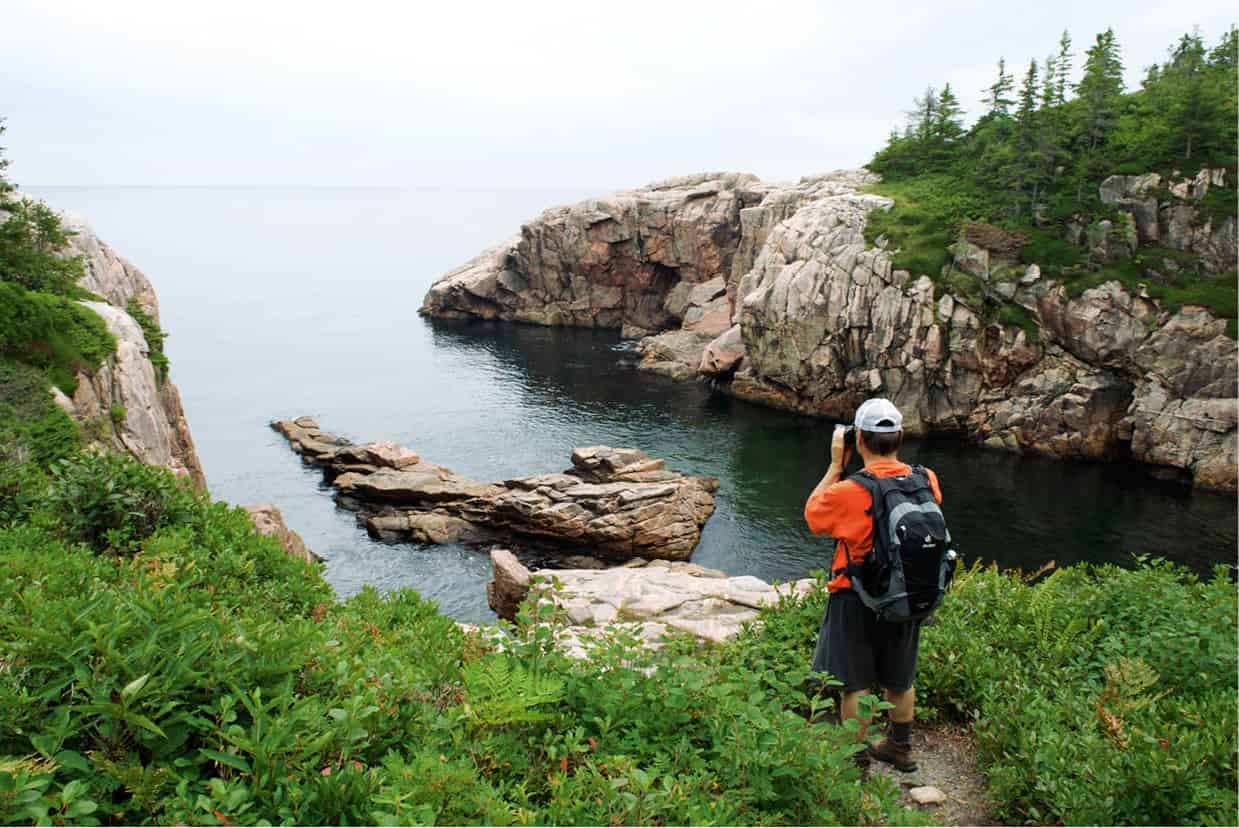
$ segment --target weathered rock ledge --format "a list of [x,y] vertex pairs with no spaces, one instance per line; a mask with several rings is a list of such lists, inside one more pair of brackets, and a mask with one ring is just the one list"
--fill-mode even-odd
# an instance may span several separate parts
[[[430,288],[420,312],[425,315],[613,328],[643,338],[641,368],[680,378],[705,377],[736,397],[803,413],[848,418],[862,399],[880,394],[900,405],[909,433],[956,432],[990,448],[1090,459],[1132,458],[1203,487],[1235,491],[1239,448],[1239,348],[1225,333],[1226,322],[1195,305],[1172,312],[1142,292],[1134,294],[1112,281],[1074,296],[1034,265],[1016,268],[969,244],[957,249],[955,267],[981,279],[985,294],[979,299],[945,292],[928,277],[893,268],[891,250],[865,244],[865,214],[890,207],[891,200],[860,192],[878,179],[862,169],[806,178],[791,184],[764,183],[749,174],[711,173],[675,179],[549,211],[522,227],[519,235],[445,275]],[[1160,205],[1143,178],[1106,181],[1102,200],[1131,212],[1132,237],[1197,254],[1210,269],[1235,264],[1235,222],[1195,226],[1191,202],[1225,174],[1215,171],[1186,187],[1169,187],[1177,202]],[[1104,229],[1095,254],[1122,257],[1119,228]],[[999,308],[1026,317],[1030,325],[1001,324]]]
[[149,357],[149,348],[140,325],[127,313],[128,302],[134,301],[159,325],[159,308],[155,291],[145,275],[101,240],[81,218],[62,213],[65,226],[75,234],[70,237],[68,255],[82,256],[86,272],[79,285],[104,300],[82,303],[101,317],[118,343],[116,351],[96,373],[79,373],[77,390],[71,400],[60,393],[56,399],[67,412],[84,425],[97,442],[115,450],[126,451],[145,463],[168,468],[205,489],[206,484],[177,388],[171,379],[159,377]]
[[[630,565],[602,570],[528,570],[506,549],[493,549],[491,555],[495,578],[487,587],[489,604],[503,619],[514,620],[518,605],[533,593],[535,600],[550,602],[562,612],[563,623],[556,626],[556,639],[568,655],[584,658],[588,641],[604,630],[623,625],[646,645],[658,649],[668,631],[684,632],[702,640],[717,643],[736,636],[745,624],[757,621],[762,607],[776,604],[785,595],[805,595],[816,586],[812,578],[774,586],[752,576],[733,577],[689,563],[658,561],[633,561]],[[549,587],[554,580],[560,588]]]
[[490,483],[477,481],[425,460],[407,448],[386,442],[355,445],[322,430],[311,417],[272,422],[306,463],[323,467],[336,490],[339,505],[356,511],[371,534],[388,541],[491,543],[505,540],[581,552],[611,560],[626,560],[635,557],[686,560],[697,546],[702,527],[713,511],[717,479],[684,476],[637,450],[599,446],[575,449],[571,454],[572,468],[562,473],[542,474]]

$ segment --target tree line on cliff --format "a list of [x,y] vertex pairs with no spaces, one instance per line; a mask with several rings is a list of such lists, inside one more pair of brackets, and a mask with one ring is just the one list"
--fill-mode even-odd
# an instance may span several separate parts
[[991,220],[1025,223],[1066,215],[1097,206],[1097,183],[1114,173],[1193,173],[1201,167],[1236,168],[1239,34],[1233,26],[1211,50],[1199,32],[1184,34],[1170,49],[1166,61],[1148,67],[1140,89],[1125,92],[1121,48],[1112,30],[1099,34],[1085,53],[1080,80],[1071,82],[1075,58],[1069,33],[1064,33],[1054,53],[1039,62],[1031,59],[1018,82],[1000,58],[994,83],[985,90],[984,111],[970,128],[965,128],[962,109],[949,82],[939,90],[930,85],[915,101],[902,131],[895,130],[868,166],[890,182],[931,173],[946,173],[973,191]]

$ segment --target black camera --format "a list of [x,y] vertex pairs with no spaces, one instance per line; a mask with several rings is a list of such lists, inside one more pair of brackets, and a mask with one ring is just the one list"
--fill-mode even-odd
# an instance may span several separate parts
[[844,427],[843,442],[845,450],[855,450],[856,446],[856,427],[853,425]]

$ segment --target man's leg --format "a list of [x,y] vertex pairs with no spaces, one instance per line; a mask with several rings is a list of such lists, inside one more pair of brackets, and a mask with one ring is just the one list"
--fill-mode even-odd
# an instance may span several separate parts
[[892,765],[901,772],[915,772],[918,768],[917,764],[911,757],[911,731],[913,722],[915,693],[914,688],[910,687],[905,690],[895,690],[884,688],[885,699],[894,706],[889,712],[889,725],[887,735],[876,745],[871,746],[869,751],[874,758]]
[[919,647],[919,623],[906,625],[886,624],[879,625],[877,633],[879,652],[878,661],[879,683],[884,689],[885,699],[893,706],[889,713],[889,727],[886,737],[870,749],[871,755],[903,772],[914,772],[918,766],[911,756],[911,732],[914,716],[915,694],[913,684]]
[[[858,708],[859,698],[870,691],[862,690],[841,693],[840,712],[840,717],[842,721],[846,721],[850,719],[859,719],[858,714]],[[869,725],[868,720],[860,720],[862,726],[862,730]]]
[[914,720],[915,688],[910,686],[907,690],[899,691],[888,689],[884,690],[886,701],[894,706],[889,712],[889,717],[892,722],[899,723],[910,723]]

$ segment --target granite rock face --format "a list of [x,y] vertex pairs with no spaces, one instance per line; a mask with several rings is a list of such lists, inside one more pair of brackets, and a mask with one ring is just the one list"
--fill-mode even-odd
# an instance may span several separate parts
[[176,386],[170,379],[160,380],[149,358],[149,350],[141,328],[125,309],[133,299],[159,324],[159,310],[156,295],[148,279],[138,269],[117,254],[79,218],[65,214],[65,224],[74,231],[68,255],[82,255],[86,272],[79,285],[107,300],[82,302],[101,317],[118,342],[117,350],[95,374],[79,373],[77,390],[71,401],[58,399],[66,411],[88,427],[88,431],[101,434],[99,440],[111,448],[126,451],[147,464],[163,466],[205,488],[205,480]]
[[485,543],[514,536],[528,543],[580,548],[597,557],[620,560],[638,557],[677,560],[688,558],[697,545],[702,527],[714,510],[715,479],[691,477],[666,469],[663,460],[652,459],[639,450],[601,446],[575,449],[571,455],[572,467],[563,473],[540,474],[491,483],[476,481],[418,457],[407,449],[384,443],[354,446],[321,429],[312,418],[272,422],[307,463],[322,466],[333,480],[340,505],[357,510],[370,533],[389,541]]
[[[545,212],[504,249],[481,257],[435,282],[421,313],[616,328],[640,340],[641,368],[682,379],[709,377],[725,392],[757,403],[847,420],[865,397],[886,396],[902,408],[909,433],[956,432],[991,448],[1095,459],[1128,456],[1161,467],[1206,488],[1236,489],[1236,402],[1232,379],[1239,373],[1239,357],[1222,321],[1191,305],[1175,313],[1110,281],[1074,297],[1035,264],[1024,267],[966,241],[955,247],[955,268],[978,277],[984,295],[963,297],[942,290],[926,275],[897,270],[883,238],[871,247],[863,238],[866,215],[893,202],[860,191],[877,177],[863,171],[843,171],[779,185],[732,173],[693,176]],[[1224,171],[1210,171],[1170,187],[1174,202],[1160,202],[1157,176],[1114,177],[1102,185],[1102,199],[1129,212],[1108,227],[1080,227],[1081,241],[1099,262],[1127,258],[1139,240],[1196,252],[1207,267],[1234,268],[1234,226],[1200,224],[1190,200],[1223,183]],[[1028,321],[1022,325],[998,323],[998,308]]]
[[1202,217],[1198,204],[1208,193],[1211,187],[1226,187],[1227,170],[1203,168],[1191,178],[1163,181],[1159,174],[1109,176],[1100,186],[1099,193],[1102,202],[1128,212],[1141,242],[1155,242],[1172,249],[1197,253],[1209,274],[1220,274],[1234,269],[1239,251],[1236,220],[1233,216],[1217,222],[1207,216]]

